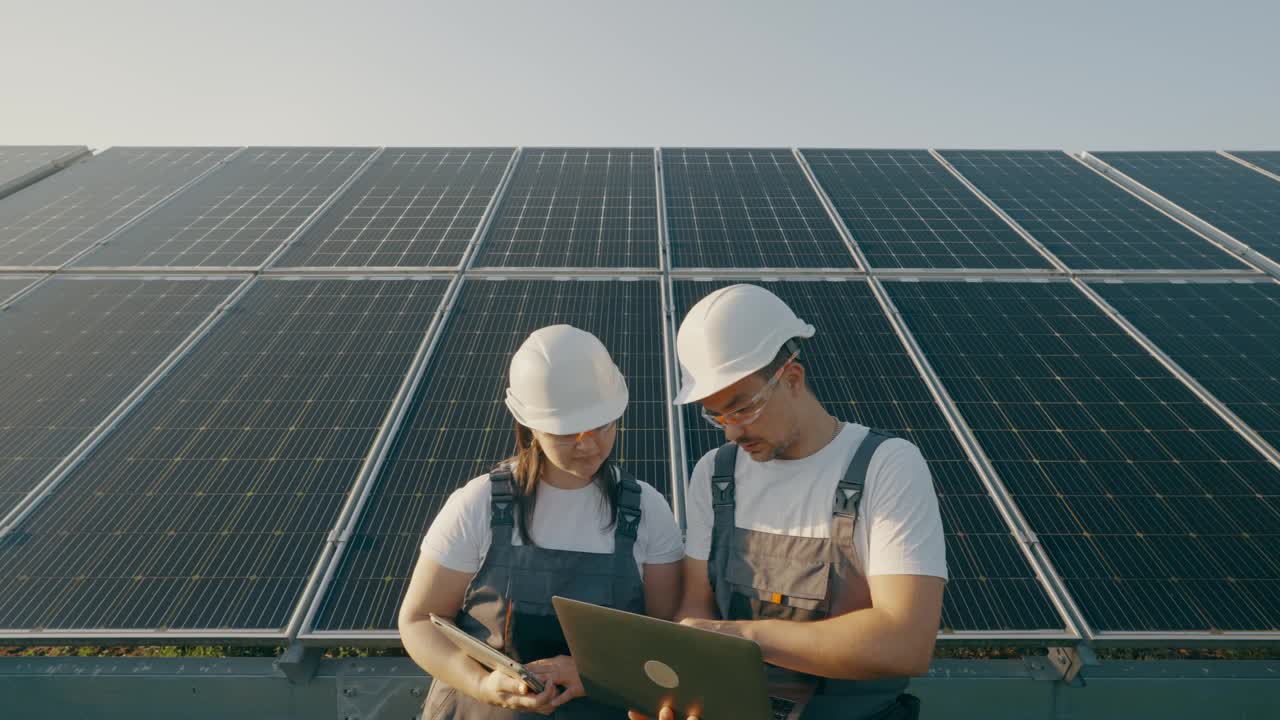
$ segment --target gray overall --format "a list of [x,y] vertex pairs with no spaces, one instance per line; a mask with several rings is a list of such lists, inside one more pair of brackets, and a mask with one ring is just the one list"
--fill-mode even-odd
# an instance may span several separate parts
[[[735,470],[737,447],[731,442],[716,450],[711,485],[714,520],[708,572],[721,618],[736,620],[772,618],[796,621],[813,621],[871,606],[867,581],[856,569],[853,531],[869,464],[878,446],[891,436],[870,429],[854,455],[835,493],[830,538],[812,538],[760,532],[736,527]],[[770,677],[800,676],[817,685],[815,692],[805,709],[801,720],[911,718],[918,712],[918,700],[903,693],[909,681],[904,677],[869,682],[818,678],[771,667]]]
[[[491,472],[491,546],[481,567],[469,585],[456,624],[478,639],[503,638],[506,653],[520,662],[570,654],[550,598],[560,596],[639,613],[644,613],[643,584],[632,552],[641,520],[641,487],[635,479],[616,468],[619,493],[612,554],[552,550],[530,545],[512,545],[515,512],[515,487],[510,469],[502,467]],[[423,707],[423,720],[447,719],[466,720],[540,720],[545,716],[503,709],[478,701],[441,682],[433,682]],[[583,698],[574,699],[557,710],[551,717],[578,720],[625,717],[625,712]]]

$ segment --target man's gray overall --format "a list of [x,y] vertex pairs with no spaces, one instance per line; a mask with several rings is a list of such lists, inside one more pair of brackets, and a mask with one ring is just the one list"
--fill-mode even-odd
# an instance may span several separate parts
[[[721,617],[728,620],[777,619],[808,622],[871,606],[867,581],[856,569],[853,531],[871,457],[888,435],[869,429],[836,488],[830,538],[799,537],[737,528],[735,520],[735,467],[738,447],[731,442],[716,450],[711,487],[714,522],[708,568],[710,581]],[[916,717],[919,701],[904,693],[908,678],[862,681],[825,679],[771,667],[771,676],[790,674],[816,684],[816,691],[803,712],[802,720],[862,720]]]

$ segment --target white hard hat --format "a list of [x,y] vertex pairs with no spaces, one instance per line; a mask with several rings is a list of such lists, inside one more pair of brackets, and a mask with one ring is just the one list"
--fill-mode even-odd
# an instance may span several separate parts
[[592,334],[562,323],[534,331],[513,355],[510,366],[510,385],[507,389],[505,401],[507,407],[518,422],[532,429],[554,434],[572,434],[598,427],[618,418],[624,413],[629,397],[625,381],[603,344]]
[[802,320],[778,297],[764,288],[747,284],[735,284],[710,293],[691,308],[682,322],[677,335],[677,353],[681,370],[681,386],[673,403],[679,405],[698,401],[723,389],[768,365],[787,341],[793,338],[810,338],[816,329]]

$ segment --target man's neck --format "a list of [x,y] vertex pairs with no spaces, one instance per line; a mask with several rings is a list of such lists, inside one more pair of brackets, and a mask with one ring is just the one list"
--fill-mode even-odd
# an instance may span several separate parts
[[822,405],[816,398],[811,398],[801,409],[799,432],[796,438],[779,457],[788,460],[802,459],[822,450],[835,438],[843,424],[838,422]]

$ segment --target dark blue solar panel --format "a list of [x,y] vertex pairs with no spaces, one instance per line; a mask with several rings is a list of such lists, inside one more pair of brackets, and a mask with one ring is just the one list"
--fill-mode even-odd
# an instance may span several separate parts
[[605,148],[564,148],[556,149],[524,149],[474,262],[475,267],[501,267],[658,268],[659,261],[654,154],[651,149]]
[[88,154],[88,149],[82,146],[0,146],[0,198],[17,191],[55,172],[82,155]]
[[1232,151],[1231,154],[1249,163],[1275,175],[1280,175],[1280,151]]
[[456,267],[460,262],[503,175],[513,152],[512,148],[387,148],[326,212],[282,254],[275,266],[340,267]]
[[212,168],[232,152],[232,148],[113,148],[0,201],[0,266],[61,266],[97,243],[185,184]]
[[803,150],[802,153],[871,266],[877,268],[1049,269],[1048,261],[925,150]]
[[1060,151],[974,151],[942,151],[942,155],[983,193],[1069,267],[1078,270],[1157,270],[1244,269],[1248,267],[1221,248]]
[[670,488],[659,286],[654,280],[623,281],[467,280],[416,394],[404,425],[358,521],[334,579],[313,624],[317,630],[391,630],[424,533],[446,499],[456,489],[514,452],[513,421],[503,402],[511,356],[532,330],[565,322],[595,334],[609,350],[628,383],[630,401],[617,433],[613,456],[634,475],[665,492]]
[[[814,338],[806,341],[800,358],[815,393],[837,417],[892,432],[919,445],[930,465],[946,531],[949,580],[944,600],[943,631],[1063,629],[1063,624],[972,465],[865,282],[778,282],[754,282],[782,297],[799,315],[818,329]],[[689,469],[704,454],[725,442],[723,432],[704,422],[695,403],[684,408]],[[682,315],[704,295],[731,282],[676,281],[673,288],[676,314]]]
[[85,438],[228,297],[241,280],[175,279],[56,276],[0,313],[0,441],[0,516],[10,510]]
[[76,267],[222,267],[255,268],[264,262],[361,167],[374,151],[369,148],[248,148],[196,185],[169,202],[112,241],[78,261]]
[[1100,152],[1093,155],[1142,184],[1239,241],[1275,261],[1280,262],[1280,182],[1213,152]]
[[1271,464],[1074,286],[1064,282],[887,282],[887,289],[918,341],[1094,631],[1276,631],[1280,625],[1280,469]]
[[0,542],[0,629],[253,629],[280,633],[290,618],[353,483],[442,298],[446,280],[260,279],[218,324],[20,525]]
[[680,268],[852,268],[857,264],[790,150],[776,149],[663,149],[664,188],[672,266]]
[[1098,283],[1092,287],[1161,349],[1275,447],[1280,449],[1280,283],[1266,282]]

